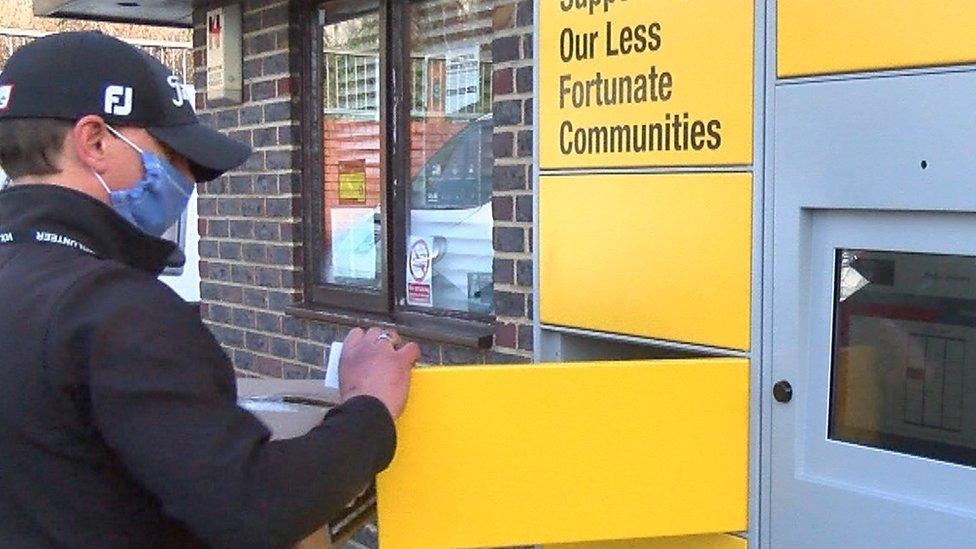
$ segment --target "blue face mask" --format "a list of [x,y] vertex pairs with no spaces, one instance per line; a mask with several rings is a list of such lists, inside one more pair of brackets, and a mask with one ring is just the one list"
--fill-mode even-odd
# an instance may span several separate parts
[[179,219],[186,208],[194,187],[194,183],[177,170],[174,166],[157,155],[143,150],[115,129],[107,125],[109,130],[139,153],[143,164],[144,176],[129,189],[119,190],[110,190],[101,175],[95,172],[96,177],[108,193],[113,208],[116,212],[145,233],[159,237]]

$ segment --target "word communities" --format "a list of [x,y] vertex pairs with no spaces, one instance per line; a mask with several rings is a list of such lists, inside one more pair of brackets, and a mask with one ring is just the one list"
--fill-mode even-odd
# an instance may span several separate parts
[[666,113],[663,121],[657,122],[590,126],[586,127],[577,127],[570,121],[565,121],[560,125],[559,140],[560,152],[565,155],[574,154],[580,155],[614,153],[633,153],[675,151],[699,151],[704,149],[715,150],[721,146],[721,122],[715,119],[707,120],[691,119],[689,113]]

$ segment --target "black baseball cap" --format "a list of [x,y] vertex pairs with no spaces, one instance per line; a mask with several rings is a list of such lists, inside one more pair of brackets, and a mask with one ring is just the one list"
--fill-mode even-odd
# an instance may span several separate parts
[[40,38],[14,51],[0,75],[0,119],[35,118],[51,118],[75,121],[87,115],[100,115],[109,125],[144,127],[153,137],[189,160],[198,181],[208,181],[242,164],[250,154],[251,148],[199,122],[191,104],[194,100],[179,77],[152,56],[118,39],[96,31],[59,33]]

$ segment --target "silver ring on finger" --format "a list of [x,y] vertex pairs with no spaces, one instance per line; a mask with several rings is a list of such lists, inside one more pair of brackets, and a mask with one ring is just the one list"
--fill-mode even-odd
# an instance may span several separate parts
[[378,342],[379,341],[392,341],[392,339],[388,331],[384,330],[380,332],[380,333],[377,337]]

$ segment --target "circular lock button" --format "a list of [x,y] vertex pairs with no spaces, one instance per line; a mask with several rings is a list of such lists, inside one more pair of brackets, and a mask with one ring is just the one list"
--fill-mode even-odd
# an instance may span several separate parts
[[774,384],[773,391],[773,395],[776,401],[782,403],[787,403],[792,400],[793,392],[791,384],[787,380],[782,380]]

